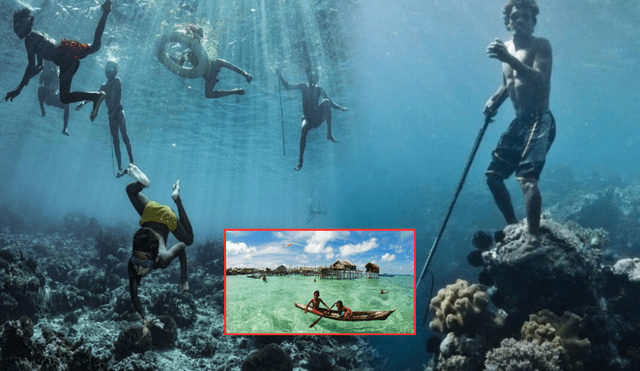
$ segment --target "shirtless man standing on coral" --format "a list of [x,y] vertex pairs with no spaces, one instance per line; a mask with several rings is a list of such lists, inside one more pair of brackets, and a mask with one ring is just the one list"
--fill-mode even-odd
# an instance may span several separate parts
[[488,185],[498,206],[508,224],[515,224],[517,221],[508,191],[504,184],[504,179],[515,173],[523,191],[527,215],[528,234],[526,244],[521,248],[520,253],[526,253],[536,249],[540,244],[540,231],[541,197],[538,185],[538,179],[545,163],[546,155],[555,138],[555,120],[549,109],[550,82],[552,66],[552,49],[548,40],[533,36],[539,10],[535,0],[511,0],[504,6],[504,20],[508,30],[513,32],[513,39],[504,43],[497,39],[488,46],[487,51],[490,58],[495,58],[502,62],[503,72],[503,85],[486,103],[484,113],[489,119],[495,115],[498,107],[506,97],[502,92],[505,88],[513,104],[516,116],[505,133],[503,133],[492,155],[492,160],[486,173]]

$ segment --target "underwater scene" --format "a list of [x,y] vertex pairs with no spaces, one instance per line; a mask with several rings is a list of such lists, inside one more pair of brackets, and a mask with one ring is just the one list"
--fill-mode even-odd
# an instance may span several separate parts
[[[636,370],[640,357],[640,159],[640,75],[639,4],[620,0],[401,0],[1,0],[0,5],[0,293],[0,370],[473,370]],[[353,261],[341,252],[342,241],[307,252],[327,266],[338,261],[380,266],[381,277],[354,279],[356,285],[371,285],[372,301],[347,294],[344,281],[267,275],[267,284],[241,274],[228,276],[225,251],[226,230],[415,230],[415,264],[391,278],[382,275],[392,253],[373,247],[366,261]],[[353,311],[397,309],[382,321],[335,321],[297,308],[313,299],[315,290],[330,308],[338,300]],[[288,280],[295,283],[266,299],[260,288]],[[261,309],[281,314],[257,324]],[[253,296],[254,303],[239,304],[233,294]],[[382,332],[369,326],[387,323],[400,327]],[[291,336],[297,326],[315,332]],[[291,265],[315,267],[312,260]],[[286,335],[266,326],[290,329]]]

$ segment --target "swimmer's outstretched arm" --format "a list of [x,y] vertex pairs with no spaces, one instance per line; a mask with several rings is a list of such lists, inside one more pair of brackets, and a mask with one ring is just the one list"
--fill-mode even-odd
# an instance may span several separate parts
[[279,69],[277,69],[276,72],[278,76],[286,90],[292,90],[296,89],[301,90],[304,85],[304,83],[299,83],[295,85],[290,85],[282,76]]
[[21,81],[17,88],[12,91],[7,93],[4,99],[5,101],[7,100],[11,101],[20,94],[22,89],[29,83],[30,79],[36,76],[43,68],[43,59],[38,56],[37,59],[38,63],[36,65],[36,55],[34,51],[27,48],[27,52],[28,64],[26,68],[25,72]]
[[133,306],[143,319],[145,318],[145,313],[144,309],[141,304],[138,295],[138,288],[141,278],[137,276],[131,267],[128,268],[129,274],[129,278],[130,294]]

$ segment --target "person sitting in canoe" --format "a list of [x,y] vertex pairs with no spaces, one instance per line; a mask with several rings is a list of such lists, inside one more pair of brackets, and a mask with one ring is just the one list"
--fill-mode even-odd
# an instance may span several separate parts
[[330,311],[330,309],[324,301],[319,297],[320,293],[316,290],[314,293],[314,298],[310,300],[305,309],[304,313],[308,312],[309,305],[313,303],[312,307],[312,311],[313,309],[320,310],[320,303],[324,304],[326,308]]
[[380,294],[385,294],[389,292],[390,291],[383,292],[385,291],[381,290]]
[[343,304],[341,300],[339,300],[338,302],[337,300],[336,306],[337,310],[340,315],[340,317],[347,318],[351,318],[353,315],[353,313],[351,309],[345,306],[343,306]]

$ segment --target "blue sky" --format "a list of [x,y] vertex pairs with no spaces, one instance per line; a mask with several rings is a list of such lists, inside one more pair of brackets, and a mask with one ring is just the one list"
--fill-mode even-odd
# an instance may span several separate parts
[[380,273],[397,274],[414,274],[414,231],[372,231],[368,230],[350,231],[239,231],[226,230],[226,268],[252,267],[273,269],[281,265],[292,268],[301,266],[312,267],[327,266],[332,264],[337,260],[346,260],[356,265],[358,270],[365,270],[364,266],[370,262],[380,266]]

